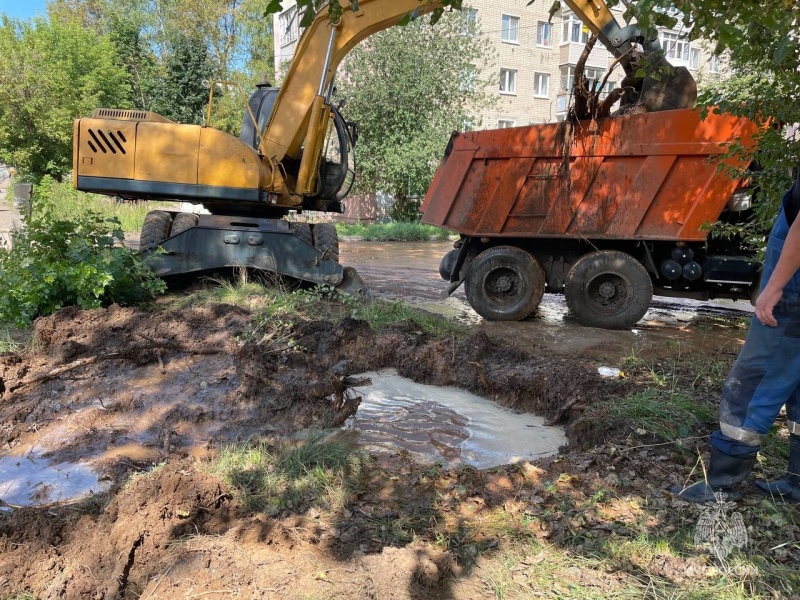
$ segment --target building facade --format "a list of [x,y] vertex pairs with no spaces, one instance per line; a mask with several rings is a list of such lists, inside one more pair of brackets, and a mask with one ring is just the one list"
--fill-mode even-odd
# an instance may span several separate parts
[[[493,107],[475,115],[472,123],[475,128],[492,129],[558,121],[566,115],[575,67],[585,47],[590,32],[575,15],[564,9],[557,11],[550,21],[549,2],[535,2],[529,6],[527,0],[472,0],[464,10],[464,18],[476,23],[474,35],[495,48],[496,62],[484,76],[498,83],[493,91],[497,97]],[[721,75],[722,69],[719,58],[710,52],[706,44],[689,40],[683,32],[675,30],[661,30],[659,40],[673,66],[686,66],[700,84]],[[298,7],[291,5],[275,17],[275,65],[279,80],[293,56],[300,33]],[[624,74],[619,66],[606,78],[614,58],[599,42],[587,58],[585,73],[597,88],[603,87],[603,94],[617,87]],[[618,21],[622,24],[621,11],[613,10]]]

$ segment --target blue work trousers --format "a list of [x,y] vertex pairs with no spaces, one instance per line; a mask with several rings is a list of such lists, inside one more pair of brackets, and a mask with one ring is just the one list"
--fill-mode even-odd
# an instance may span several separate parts
[[[798,407],[798,395],[800,391],[800,271],[783,289],[783,295],[773,313],[778,323],[777,327],[764,326],[753,316],[744,345],[724,383],[720,405],[720,429],[711,435],[711,445],[726,454],[743,458],[753,456],[758,452],[762,437],[770,430],[782,407],[786,406],[787,421],[791,432],[800,434]],[[762,277],[762,290],[772,273],[781,253],[789,227],[782,209],[770,233]]]

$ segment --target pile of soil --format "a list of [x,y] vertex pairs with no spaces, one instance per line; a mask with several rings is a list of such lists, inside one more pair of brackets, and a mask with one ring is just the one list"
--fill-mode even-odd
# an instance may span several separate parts
[[[15,456],[30,451],[58,461],[88,460],[104,467],[112,490],[72,505],[0,511],[0,594],[28,589],[42,599],[89,599],[219,597],[471,598],[494,597],[474,572],[483,556],[500,550],[505,542],[476,524],[492,512],[551,515],[522,521],[529,534],[551,543],[572,544],[576,535],[630,535],[626,522],[580,504],[605,489],[663,499],[657,522],[666,531],[685,522],[663,493],[664,484],[678,483],[660,449],[621,454],[613,447],[582,453],[599,440],[572,434],[573,451],[566,457],[488,471],[430,469],[402,456],[381,458],[363,489],[339,515],[324,515],[315,509],[272,517],[251,514],[237,503],[234,492],[204,470],[196,456],[224,441],[285,436],[309,427],[336,427],[357,410],[359,399],[347,390],[347,376],[389,367],[420,383],[460,386],[509,407],[569,423],[587,402],[619,393],[618,381],[602,379],[575,359],[529,355],[497,344],[483,334],[445,340],[431,338],[412,323],[376,333],[365,322],[349,319],[337,323],[295,320],[274,336],[264,336],[245,308],[220,305],[152,313],[120,307],[90,311],[66,309],[36,322],[34,352],[0,355],[0,449]],[[127,474],[161,462],[164,467],[124,484]],[[665,570],[674,577],[690,564],[683,561]]]

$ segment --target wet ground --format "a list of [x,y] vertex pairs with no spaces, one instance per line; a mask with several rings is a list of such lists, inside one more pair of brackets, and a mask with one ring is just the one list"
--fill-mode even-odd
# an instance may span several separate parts
[[394,454],[401,450],[406,452],[424,464],[439,463],[451,468],[466,465],[482,469],[536,459],[555,454],[567,441],[562,427],[546,426],[542,417],[529,414],[518,414],[491,401],[457,388],[423,385],[398,375],[394,368],[381,371],[361,374],[356,377],[370,380],[368,385],[355,388],[363,397],[358,412],[346,422],[346,428],[355,434],[354,441],[369,451]]
[[723,300],[702,302],[689,299],[654,297],[650,310],[635,328],[629,331],[614,331],[583,327],[569,316],[564,296],[560,294],[546,294],[535,315],[521,322],[485,322],[468,304],[462,286],[450,298],[442,299],[441,294],[447,286],[438,273],[438,265],[444,254],[452,248],[453,242],[367,242],[345,241],[341,243],[342,263],[356,268],[378,298],[393,300],[402,300],[423,309],[471,324],[476,324],[491,337],[524,350],[547,351],[560,355],[584,356],[606,363],[615,363],[634,352],[646,351],[665,344],[682,344],[697,350],[716,349],[741,345],[746,328],[741,327],[753,312],[749,302]]

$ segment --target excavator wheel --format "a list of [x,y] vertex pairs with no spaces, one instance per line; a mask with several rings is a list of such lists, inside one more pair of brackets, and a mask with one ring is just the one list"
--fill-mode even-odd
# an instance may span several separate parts
[[529,316],[541,302],[545,287],[545,273],[534,257],[526,251],[513,246],[496,246],[481,253],[472,261],[465,279],[465,290],[469,303],[475,311],[487,320],[499,320],[512,321],[521,320]]
[[311,226],[307,223],[299,222],[291,222],[289,225],[289,232],[308,244],[313,246],[313,242]]
[[172,217],[170,213],[163,211],[151,211],[145,217],[141,231],[139,246],[140,250],[150,250],[154,249],[165,240],[169,237],[172,224]]
[[170,235],[174,236],[198,225],[199,221],[199,217],[197,214],[189,213],[179,213],[174,218],[172,224]]
[[334,261],[339,262],[339,246],[338,233],[333,223],[319,223],[312,226],[313,240],[314,247],[323,254],[327,252],[328,257]]
[[592,327],[611,329],[623,329],[631,327],[642,318],[647,311],[653,294],[652,281],[644,266],[631,256],[623,252],[615,251],[600,251],[584,255],[573,266],[568,273],[564,291],[569,309],[581,324]]

